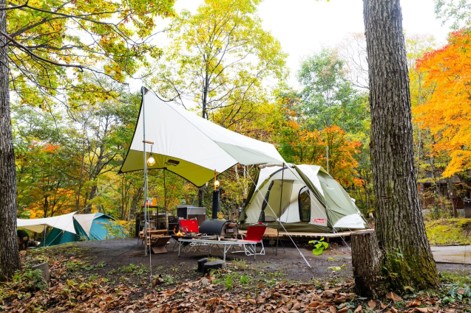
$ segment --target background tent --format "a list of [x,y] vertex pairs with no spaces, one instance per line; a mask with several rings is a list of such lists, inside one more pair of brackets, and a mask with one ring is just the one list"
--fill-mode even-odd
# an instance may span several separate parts
[[75,211],[71,213],[52,217],[45,218],[31,219],[17,219],[17,227],[28,230],[38,233],[44,232],[47,227],[52,227],[75,234],[75,230],[73,216],[75,215]]
[[42,232],[48,226],[52,228],[47,235],[45,242],[47,246],[82,240],[102,240],[125,236],[123,229],[115,223],[113,218],[102,213],[82,214],[77,214],[73,213],[54,217],[39,219],[17,219],[18,227],[36,232]]
[[125,236],[122,228],[114,222],[113,218],[102,213],[94,213],[90,214],[74,214],[74,221],[75,233],[62,230],[54,227],[48,234],[46,238],[46,244],[47,246],[82,240],[103,240],[117,238],[121,238]]
[[[197,186],[201,186],[214,177],[215,172],[220,173],[237,164],[247,165],[269,163],[283,164],[284,160],[273,145],[247,137],[224,128],[183,109],[175,102],[165,102],[158,98],[154,93],[143,88],[143,96],[139,115],[132,142],[122,166],[119,172],[129,172],[143,169],[144,163],[144,150],[148,155],[152,154],[156,160],[156,164],[147,168],[166,169],[188,180]],[[154,144],[144,144],[145,140]]]
[[289,167],[273,166],[262,168],[255,187],[249,196],[240,218],[242,224],[249,224],[256,223],[262,218],[271,227],[280,228],[279,222],[281,222],[286,230],[296,232],[330,232],[340,229],[364,229],[366,224],[360,212],[350,197],[340,184],[334,179],[320,166],[310,165],[289,165]]

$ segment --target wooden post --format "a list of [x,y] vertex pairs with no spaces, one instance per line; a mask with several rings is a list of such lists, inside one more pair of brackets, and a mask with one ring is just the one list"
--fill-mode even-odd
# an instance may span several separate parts
[[352,249],[352,264],[356,290],[359,295],[371,298],[376,298],[382,295],[384,287],[381,275],[383,256],[378,244],[378,242],[374,230],[367,231],[356,233],[352,233],[351,237]]
[[49,286],[50,280],[50,271],[49,266],[47,262],[45,262],[35,265],[32,266],[32,269],[35,270],[37,269],[41,271],[44,282]]

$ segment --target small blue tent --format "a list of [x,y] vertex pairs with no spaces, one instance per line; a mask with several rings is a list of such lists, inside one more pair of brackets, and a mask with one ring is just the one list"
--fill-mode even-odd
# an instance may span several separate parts
[[76,234],[57,228],[53,228],[46,237],[45,244],[47,246],[82,240],[102,240],[116,238],[121,238],[125,237],[125,233],[121,226],[117,225],[112,217],[109,216],[102,213],[93,213],[91,214],[77,214],[73,215],[73,222]]

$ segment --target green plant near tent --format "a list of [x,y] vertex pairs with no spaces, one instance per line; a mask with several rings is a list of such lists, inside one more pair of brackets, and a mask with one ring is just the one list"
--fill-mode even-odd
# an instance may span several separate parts
[[314,247],[312,251],[313,255],[317,256],[323,254],[323,253],[327,248],[328,250],[329,245],[328,243],[324,241],[324,237],[323,237],[319,240],[312,240],[307,243],[314,245]]

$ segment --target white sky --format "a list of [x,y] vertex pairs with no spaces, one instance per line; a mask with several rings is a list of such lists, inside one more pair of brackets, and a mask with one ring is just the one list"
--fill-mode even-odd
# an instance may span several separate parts
[[[284,52],[288,53],[287,65],[292,75],[296,73],[303,58],[318,52],[325,47],[335,47],[352,33],[364,33],[363,16],[363,0],[357,0],[309,0],[264,0],[259,7],[259,15],[263,22],[263,27],[281,42]],[[434,0],[402,0],[403,26],[407,36],[414,35],[432,35],[441,43],[445,42],[448,31],[435,17],[434,10]],[[175,7],[177,11],[184,8],[193,12],[203,1],[201,0],[177,0]]]

